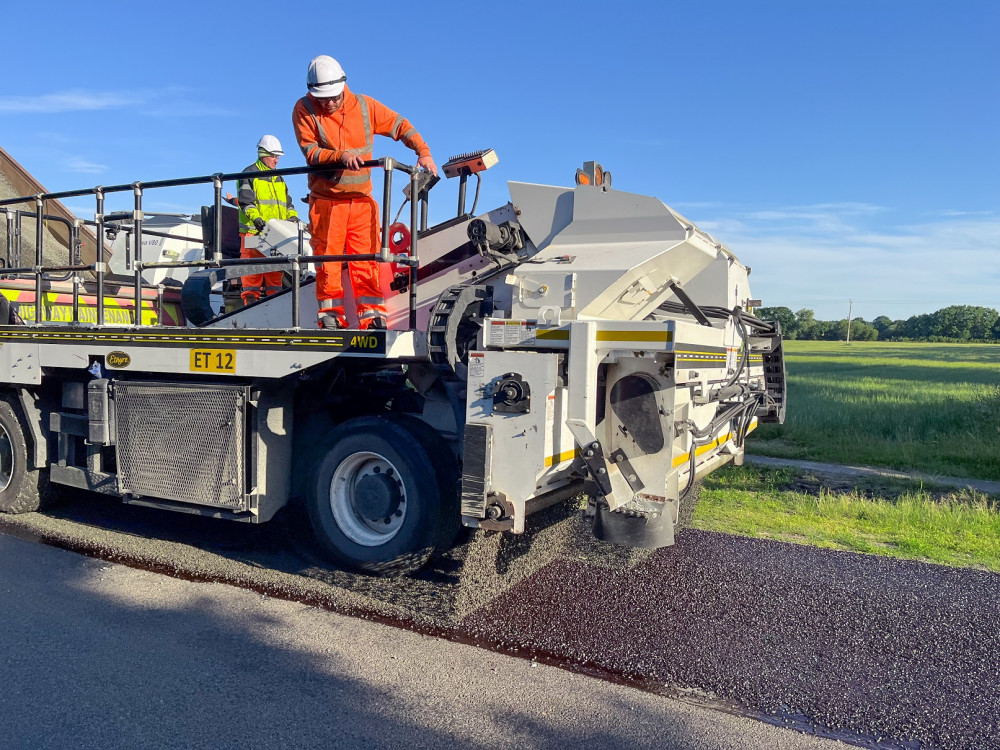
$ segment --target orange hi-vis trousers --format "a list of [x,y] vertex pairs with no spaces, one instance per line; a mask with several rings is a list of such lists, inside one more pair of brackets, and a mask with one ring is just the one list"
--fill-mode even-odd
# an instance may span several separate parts
[[[283,270],[269,273],[249,275],[241,277],[242,290],[241,295],[244,304],[249,304],[258,301],[262,296],[267,297],[282,289],[282,282]],[[241,245],[240,258],[266,257],[264,254],[253,248],[246,248],[246,242],[247,234],[240,234]]]
[[[378,252],[380,229],[378,205],[370,195],[350,198],[330,198],[310,195],[310,218],[311,244],[315,255],[370,254]],[[385,303],[379,283],[379,270],[377,261],[352,261],[347,264],[360,328],[366,328],[377,318],[387,319]],[[332,261],[320,264],[317,269],[316,290],[320,316],[335,315],[346,328],[348,324],[344,310],[344,293],[342,285],[342,262]]]

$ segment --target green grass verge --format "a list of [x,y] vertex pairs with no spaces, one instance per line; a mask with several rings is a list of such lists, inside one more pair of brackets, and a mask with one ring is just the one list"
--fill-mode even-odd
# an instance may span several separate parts
[[968,491],[956,492],[939,491],[908,482],[884,479],[821,479],[793,470],[747,466],[738,468],[726,467],[706,477],[693,521],[694,528],[809,545],[1000,572],[1000,504],[996,498]]
[[922,344],[916,343],[787,341],[784,348],[788,378],[788,411],[785,425],[762,425],[747,441],[748,452],[760,455],[840,463],[882,466],[946,476],[960,476],[996,480],[1000,474],[1000,346],[985,344]]

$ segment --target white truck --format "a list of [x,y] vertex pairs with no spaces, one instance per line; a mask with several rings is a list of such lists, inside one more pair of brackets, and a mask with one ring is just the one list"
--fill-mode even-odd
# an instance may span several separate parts
[[[572,188],[510,182],[510,202],[486,213],[466,212],[465,182],[496,162],[491,150],[457,156],[442,167],[446,176],[460,178],[457,216],[428,228],[428,197],[437,179],[386,157],[365,165],[384,169],[381,251],[390,318],[388,330],[318,330],[305,226],[272,227],[282,249],[261,261],[224,258],[222,184],[239,173],[98,188],[0,201],[0,213],[27,201],[42,222],[45,200],[88,195],[96,199],[94,224],[98,238],[126,232],[134,250],[115,263],[135,281],[131,323],[114,322],[104,307],[107,267],[101,263],[44,267],[40,247],[34,265],[4,270],[20,296],[0,299],[0,512],[36,511],[58,485],[118,496],[126,502],[248,523],[266,522],[289,502],[306,502],[314,533],[335,562],[373,573],[410,572],[453,543],[460,525],[515,534],[524,532],[526,517],[577,487],[587,493],[596,536],[618,544],[651,548],[672,544],[682,502],[700,477],[731,460],[742,463],[745,436],[759,421],[782,422],[786,404],[780,328],[754,317],[747,268],[720,243],[657,199],[611,189],[610,175],[594,162],[584,164]],[[199,216],[154,221],[142,211],[142,196],[154,188],[202,183],[214,186],[214,207]],[[219,302],[219,286],[240,274],[287,269],[287,290],[229,313]],[[73,273],[72,314],[54,316],[46,305],[49,276]],[[408,174],[409,223],[390,222],[392,174]],[[102,209],[107,193],[132,191],[135,209],[112,218]],[[155,232],[174,240],[174,249],[143,258],[143,242]],[[287,175],[312,171],[304,167],[275,171]],[[152,304],[152,318],[134,312]]]

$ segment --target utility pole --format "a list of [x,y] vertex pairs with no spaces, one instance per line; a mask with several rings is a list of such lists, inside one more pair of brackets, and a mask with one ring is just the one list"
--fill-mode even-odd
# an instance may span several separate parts
[[849,302],[849,310],[847,330],[847,334],[846,343],[849,344],[850,342],[850,334],[852,314],[853,304],[852,298]]

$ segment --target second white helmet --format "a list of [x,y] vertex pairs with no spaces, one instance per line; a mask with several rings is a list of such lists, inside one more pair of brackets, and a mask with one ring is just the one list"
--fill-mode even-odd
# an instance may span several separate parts
[[339,62],[330,56],[320,55],[310,61],[307,73],[307,90],[314,96],[320,98],[328,98],[337,97],[343,92],[347,78]]
[[283,152],[280,142],[275,136],[268,134],[262,136],[257,145],[258,149],[261,149],[273,155],[282,156]]

